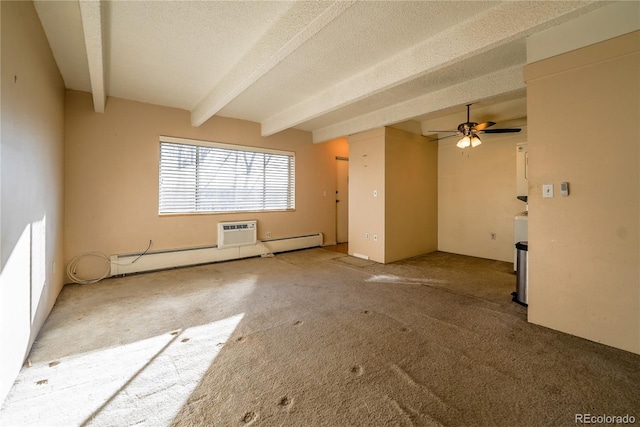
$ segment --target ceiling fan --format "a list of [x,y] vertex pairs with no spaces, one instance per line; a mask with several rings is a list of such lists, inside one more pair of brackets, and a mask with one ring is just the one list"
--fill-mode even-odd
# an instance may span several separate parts
[[495,125],[495,122],[489,121],[481,123],[471,122],[470,119],[470,106],[473,104],[467,104],[467,120],[465,123],[461,123],[456,130],[433,130],[428,132],[437,133],[453,133],[455,134],[438,138],[440,140],[460,135],[461,138],[456,145],[458,148],[476,147],[482,143],[478,135],[483,134],[512,133],[516,133],[521,131],[521,128],[486,129]]

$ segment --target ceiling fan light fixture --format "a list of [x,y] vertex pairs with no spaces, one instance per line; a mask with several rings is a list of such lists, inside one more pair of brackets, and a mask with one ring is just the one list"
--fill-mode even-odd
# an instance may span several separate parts
[[474,134],[471,139],[471,146],[474,148],[480,145],[482,142],[478,136]]
[[497,124],[495,122],[489,121],[478,123],[470,121],[470,108],[471,104],[467,104],[467,121],[458,125],[457,130],[431,130],[430,133],[453,133],[436,139],[440,140],[455,137],[459,137],[460,138],[456,144],[457,147],[462,149],[470,147],[476,147],[482,144],[482,141],[478,135],[480,133],[489,133],[493,134],[504,133],[516,133],[522,130],[518,128],[492,129],[487,129]]
[[464,137],[460,139],[456,145],[457,147],[462,148],[466,148],[470,146],[471,144],[471,138],[470,140],[469,136],[464,136]]

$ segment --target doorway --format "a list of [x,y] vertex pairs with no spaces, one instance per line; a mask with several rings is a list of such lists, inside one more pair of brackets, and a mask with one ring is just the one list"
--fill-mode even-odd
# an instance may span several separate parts
[[349,220],[348,207],[349,203],[348,184],[349,177],[348,176],[349,166],[348,157],[336,157],[337,169],[336,206],[336,241],[338,244],[348,242],[348,225]]

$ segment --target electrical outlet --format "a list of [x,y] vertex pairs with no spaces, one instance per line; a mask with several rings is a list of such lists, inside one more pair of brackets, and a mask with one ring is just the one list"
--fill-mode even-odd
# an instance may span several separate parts
[[496,233],[491,233],[490,236],[491,240],[496,240]]
[[376,233],[375,235],[374,233],[373,240],[377,242],[378,241],[378,237]]
[[365,239],[368,240],[369,240],[370,236],[370,235],[369,233],[365,233]]
[[266,232],[265,234],[266,238],[272,238],[272,232],[268,231],[270,232]]
[[373,190],[373,196],[375,199],[378,195],[378,191],[377,190]]

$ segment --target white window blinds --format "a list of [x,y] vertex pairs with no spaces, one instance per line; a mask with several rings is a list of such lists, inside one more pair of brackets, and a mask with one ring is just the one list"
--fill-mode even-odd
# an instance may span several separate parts
[[204,213],[287,210],[295,208],[295,153],[288,152],[224,144],[160,137],[159,213]]

